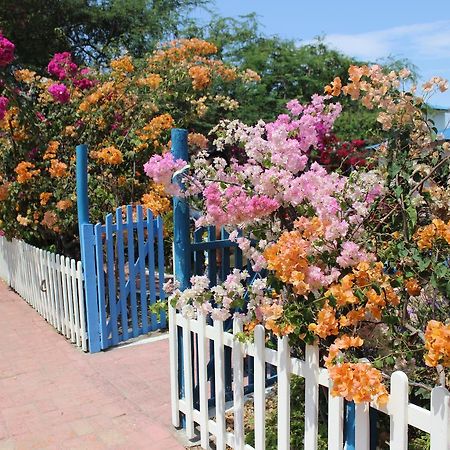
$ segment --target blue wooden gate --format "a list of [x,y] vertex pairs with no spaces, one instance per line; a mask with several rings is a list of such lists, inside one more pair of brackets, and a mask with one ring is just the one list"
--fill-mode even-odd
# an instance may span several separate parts
[[163,223],[161,217],[154,218],[150,210],[143,210],[142,206],[117,208],[114,214],[107,214],[104,224],[90,224],[88,217],[87,194],[87,150],[85,146],[78,146],[77,151],[77,187],[81,251],[84,279],[89,351],[96,352],[151,331],[167,327],[164,311],[158,316],[150,311],[150,306],[159,300],[166,299],[163,288],[164,278],[164,262]]

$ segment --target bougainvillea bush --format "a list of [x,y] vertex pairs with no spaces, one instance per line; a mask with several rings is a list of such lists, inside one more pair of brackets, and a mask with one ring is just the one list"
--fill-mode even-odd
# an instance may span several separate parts
[[217,47],[199,39],[179,40],[164,44],[148,57],[136,60],[126,55],[110,63],[110,70],[99,73],[92,68],[79,67],[68,52],[55,54],[41,74],[20,67],[20,61],[14,61],[14,44],[1,36],[0,45],[1,94],[0,101],[0,229],[9,237],[19,237],[42,247],[55,246],[59,252],[73,255],[78,251],[75,182],[75,146],[87,143],[89,150],[89,189],[91,222],[102,221],[105,214],[122,205],[140,203],[151,208],[155,215],[170,210],[170,204],[161,187],[155,185],[143,174],[142,165],[152,154],[161,154],[166,147],[172,126],[182,126],[192,131],[189,138],[192,149],[202,149],[209,143],[203,133],[209,129],[209,124],[238,107],[238,103],[224,94],[225,88],[237,83],[253,83],[259,77],[251,71],[241,72],[215,57]]
[[[204,150],[190,160],[190,171],[184,174],[182,191],[172,180],[173,173],[185,165],[168,154],[150,159],[145,169],[155,182],[164,184],[168,193],[184,196],[201,214],[195,226],[213,225],[226,227],[260,276],[251,285],[244,287],[250,276],[246,271],[235,270],[220,285],[210,289],[207,276],[193,276],[190,287],[182,292],[172,286],[171,302],[187,317],[195,317],[199,310],[217,320],[225,320],[234,315],[244,320],[246,333],[250,336],[255,324],[263,323],[269,336],[289,335],[294,352],[301,352],[303,344],[317,342],[333,383],[332,393],[356,402],[375,401],[383,405],[388,398],[384,376],[397,369],[404,370],[416,386],[422,386],[413,395],[427,396],[427,389],[437,383],[446,384],[444,368],[450,364],[450,326],[448,319],[450,288],[449,254],[450,244],[449,144],[434,136],[426,117],[423,97],[415,97],[414,86],[409,92],[404,89],[408,71],[385,73],[380,66],[351,66],[347,85],[337,78],[326,88],[327,96],[315,95],[307,106],[293,100],[287,104],[287,111],[274,122],[248,126],[237,121],[222,122],[214,131],[216,151],[224,157],[211,158]],[[346,94],[368,108],[377,110],[385,137],[373,154],[369,163],[352,170],[329,171],[319,163],[327,150],[333,124],[342,110],[335,98]],[[436,77],[424,85],[425,96],[447,87],[445,80]],[[248,301],[244,306],[243,295],[246,289]]]

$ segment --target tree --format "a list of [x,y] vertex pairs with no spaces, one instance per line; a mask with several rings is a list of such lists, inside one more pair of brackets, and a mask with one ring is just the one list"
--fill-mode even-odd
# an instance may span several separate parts
[[208,0],[49,0],[42,2],[31,0],[0,0],[0,28],[6,36],[16,44],[16,52],[22,64],[37,67],[43,67],[54,53],[64,51],[71,51],[80,62],[102,64],[126,50],[134,56],[141,56],[154,48],[157,42],[177,34],[183,20],[192,8],[205,5]]

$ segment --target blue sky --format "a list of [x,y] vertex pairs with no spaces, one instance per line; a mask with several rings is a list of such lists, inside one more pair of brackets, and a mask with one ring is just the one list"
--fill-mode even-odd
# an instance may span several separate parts
[[[266,34],[273,35],[296,40],[299,44],[313,40],[317,36],[324,36],[329,45],[351,56],[374,62],[386,57],[407,58],[418,67],[418,71],[422,80],[428,79],[432,76],[439,75],[450,80],[450,0],[435,0],[427,2],[416,2],[397,0],[376,0],[372,2],[348,0],[344,2],[289,0],[216,0],[215,10],[221,15],[235,17],[252,12],[256,12]],[[431,103],[450,107],[450,91],[432,97]],[[200,17],[206,17],[203,12]]]

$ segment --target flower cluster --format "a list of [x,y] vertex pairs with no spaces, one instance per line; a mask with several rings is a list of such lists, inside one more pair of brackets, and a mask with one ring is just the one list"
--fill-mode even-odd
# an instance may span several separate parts
[[51,85],[48,89],[48,91],[52,96],[55,101],[60,103],[63,104],[68,103],[70,99],[70,93],[66,86],[64,84],[60,83],[56,83]]
[[9,65],[14,59],[14,57],[15,45],[0,33],[0,67],[4,67]]
[[30,180],[36,176],[40,174],[40,170],[35,168],[36,167],[33,163],[24,161],[23,161],[18,164],[14,170],[16,172],[17,176],[17,182],[20,183],[24,183]]
[[183,168],[187,164],[182,159],[175,160],[170,152],[163,155],[154,155],[144,166],[144,172],[157,183],[163,185],[168,193],[173,195],[179,192],[178,186],[171,181],[175,172]]
[[428,322],[425,334],[425,346],[428,353],[425,355],[425,362],[428,366],[435,367],[439,364],[441,364],[445,367],[450,367],[450,325],[445,325],[441,322],[434,320]]
[[150,189],[150,191],[144,194],[141,199],[141,204],[146,208],[150,209],[155,217],[169,211],[171,205],[170,201],[164,193],[164,189],[162,185],[157,184],[153,183]]
[[433,219],[432,223],[417,230],[414,237],[420,250],[424,250],[431,249],[437,240],[441,239],[450,245],[450,220],[446,223],[440,219]]
[[55,54],[49,63],[47,67],[49,74],[55,76],[58,80],[63,80],[69,77],[73,77],[76,73],[78,68],[76,64],[72,60],[72,55],[68,52],[64,52]]
[[102,149],[96,152],[95,153],[95,158],[99,160],[101,163],[113,165],[120,165],[123,161],[123,156],[121,151],[113,146],[109,146]]

